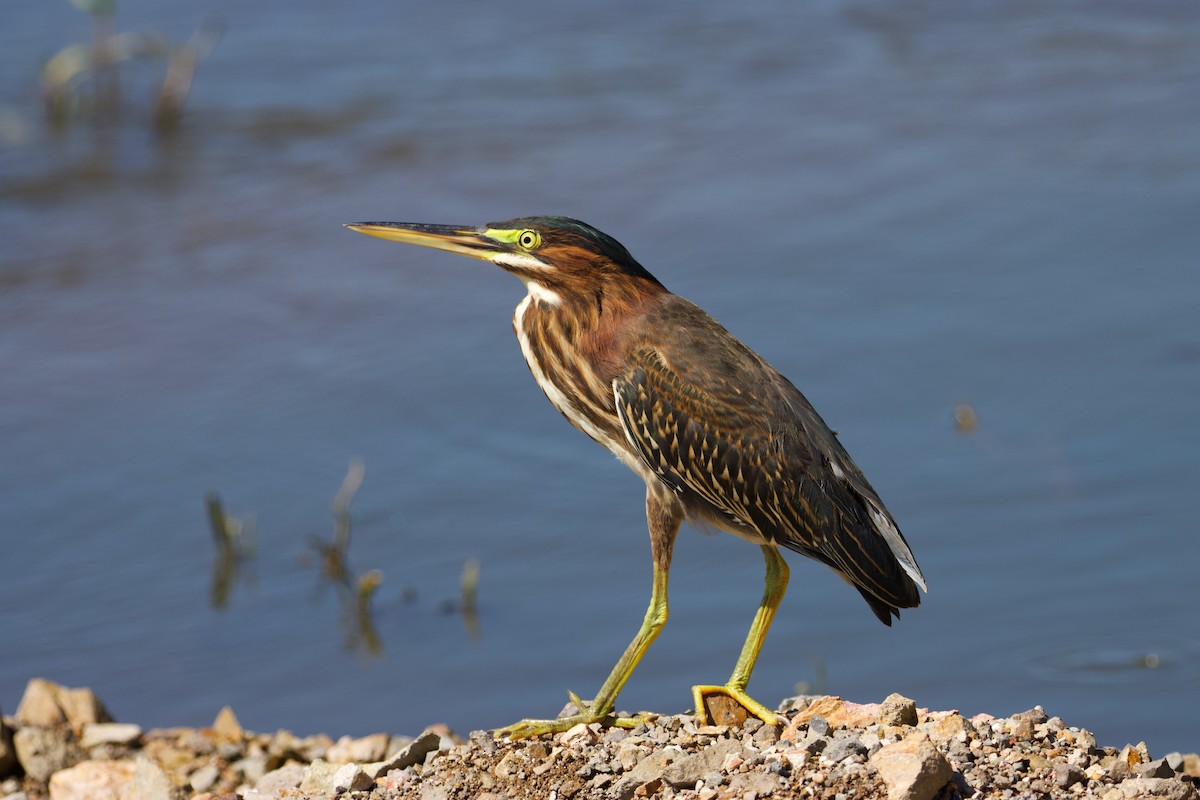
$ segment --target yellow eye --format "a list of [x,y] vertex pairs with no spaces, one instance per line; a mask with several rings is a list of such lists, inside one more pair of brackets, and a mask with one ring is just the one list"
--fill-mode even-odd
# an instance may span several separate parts
[[541,243],[541,238],[539,233],[534,230],[523,230],[518,235],[516,240],[520,247],[527,250],[532,250],[537,248]]

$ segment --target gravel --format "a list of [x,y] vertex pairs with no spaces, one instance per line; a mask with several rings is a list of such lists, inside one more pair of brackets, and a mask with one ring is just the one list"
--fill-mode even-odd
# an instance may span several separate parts
[[243,730],[232,711],[224,708],[212,727],[142,730],[112,723],[88,689],[70,689],[32,680],[22,704],[31,718],[4,717],[2,728],[12,731],[18,763],[0,759],[0,800],[67,800],[78,797],[151,800],[261,800],[298,797],[355,800],[407,800],[537,798],[552,800],[679,798],[683,800],[745,800],[801,798],[915,800],[1065,798],[1199,800],[1200,756],[1175,752],[1152,758],[1144,743],[1099,747],[1093,735],[1037,708],[1007,718],[920,709],[912,700],[894,694],[878,704],[855,704],[833,697],[796,697],[781,703],[781,729],[751,719],[741,726],[700,725],[690,716],[657,716],[630,731],[583,724],[558,735],[513,741],[480,730],[459,738],[443,726],[432,726],[414,737],[377,734],[361,738],[254,733]]

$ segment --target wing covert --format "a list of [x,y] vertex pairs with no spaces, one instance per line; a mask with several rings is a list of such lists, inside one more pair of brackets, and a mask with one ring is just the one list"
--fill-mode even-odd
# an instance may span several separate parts
[[624,373],[613,381],[615,403],[627,440],[648,467],[681,498],[691,518],[757,541],[786,546],[828,565],[858,588],[880,619],[889,623],[895,608],[915,606],[920,600],[911,576],[921,577],[902,537],[865,478],[804,397],[779,375],[777,384],[755,386],[756,394],[748,392],[736,373],[714,377],[707,371],[703,384],[679,373],[662,353],[647,346],[634,352]]

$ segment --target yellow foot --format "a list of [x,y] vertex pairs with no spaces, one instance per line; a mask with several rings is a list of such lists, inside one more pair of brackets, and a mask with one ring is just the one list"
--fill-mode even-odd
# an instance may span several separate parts
[[769,725],[778,726],[782,723],[776,714],[749,696],[742,687],[731,685],[700,685],[692,687],[694,706],[696,714],[703,724],[740,725],[748,715],[752,715]]
[[622,717],[614,715],[610,712],[596,713],[592,710],[592,703],[585,702],[572,692],[569,692],[572,702],[581,713],[550,720],[525,719],[495,731],[496,736],[506,736],[512,739],[525,738],[566,731],[580,724],[589,724],[598,722],[605,726],[631,729],[651,718],[650,714],[646,713],[633,717]]

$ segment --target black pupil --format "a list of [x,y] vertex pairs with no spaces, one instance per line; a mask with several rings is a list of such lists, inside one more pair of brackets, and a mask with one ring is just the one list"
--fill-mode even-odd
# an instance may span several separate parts
[[531,234],[527,233],[522,236],[522,244],[527,247],[533,245],[534,238]]

